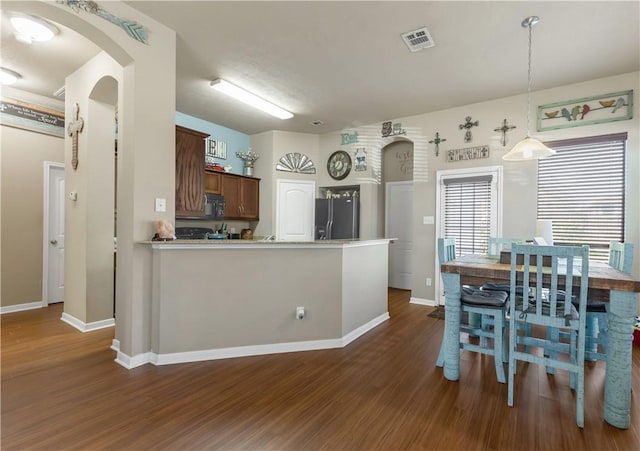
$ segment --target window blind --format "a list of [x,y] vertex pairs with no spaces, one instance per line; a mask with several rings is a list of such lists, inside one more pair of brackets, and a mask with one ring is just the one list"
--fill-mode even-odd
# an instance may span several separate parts
[[590,248],[590,258],[607,261],[610,240],[624,241],[625,181],[625,163],[626,133],[616,134],[545,143],[557,152],[554,156],[538,161],[538,198],[537,215],[538,219],[550,219],[553,223],[554,244],[565,245],[577,245],[588,244]]
[[444,236],[448,238],[455,238],[457,255],[486,253],[491,224],[491,187],[492,175],[483,176],[443,179],[445,200]]

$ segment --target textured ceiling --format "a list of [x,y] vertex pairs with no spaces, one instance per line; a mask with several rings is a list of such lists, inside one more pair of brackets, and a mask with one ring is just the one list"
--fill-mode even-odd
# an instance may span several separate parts
[[[177,110],[249,134],[277,129],[302,132],[323,133],[527,92],[527,30],[519,25],[526,16],[537,15],[543,20],[534,28],[533,47],[534,90],[547,88],[640,70],[639,1],[538,2],[395,2],[293,2],[127,1],[130,6],[177,31]],[[98,51],[81,38],[61,39],[72,31],[66,30],[44,50],[44,45],[27,47],[15,41],[2,18],[2,64],[15,63],[23,74],[22,89],[48,95],[63,84],[65,75]],[[296,117],[283,121],[271,118],[210,89],[209,81],[222,77],[290,110]],[[409,52],[400,34],[426,25],[435,43],[435,47],[414,53]],[[315,127],[309,124],[318,119],[325,124]],[[3,11],[14,2],[2,2]],[[99,2],[107,11],[109,2]]]

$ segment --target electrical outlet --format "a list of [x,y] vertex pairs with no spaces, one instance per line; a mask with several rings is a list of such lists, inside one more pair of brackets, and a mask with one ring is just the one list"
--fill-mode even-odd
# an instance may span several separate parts
[[426,278],[426,286],[431,286],[432,284],[432,279],[430,278]]
[[303,306],[299,306],[297,307],[296,308],[296,319],[301,320],[305,318],[305,309]]

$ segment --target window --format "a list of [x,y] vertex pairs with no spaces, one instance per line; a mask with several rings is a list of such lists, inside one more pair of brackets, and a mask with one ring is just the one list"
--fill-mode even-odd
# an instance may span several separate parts
[[592,259],[607,261],[609,242],[613,240],[624,241],[625,179],[625,163],[626,133],[615,134],[545,143],[557,152],[554,156],[538,161],[538,197],[537,215],[538,219],[550,219],[553,223],[554,244],[567,245],[589,244]]
[[456,250],[458,255],[487,253],[488,236],[496,236],[498,232],[500,196],[499,190],[502,168],[496,167],[480,168],[458,171],[440,171],[439,175],[440,183],[440,216],[441,220],[439,236],[452,238],[456,238]]

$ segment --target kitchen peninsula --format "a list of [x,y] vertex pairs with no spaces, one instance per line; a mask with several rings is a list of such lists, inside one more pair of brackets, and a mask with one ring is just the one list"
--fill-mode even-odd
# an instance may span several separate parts
[[[342,347],[389,318],[387,306],[388,266],[388,239],[356,241],[285,242],[281,241],[205,240],[154,241],[141,243],[152,248],[151,362],[155,365],[264,354]],[[304,307],[304,319],[296,319],[296,307]]]

